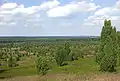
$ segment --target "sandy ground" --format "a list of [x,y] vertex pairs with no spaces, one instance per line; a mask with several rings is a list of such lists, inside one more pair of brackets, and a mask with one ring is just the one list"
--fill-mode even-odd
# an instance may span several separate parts
[[120,81],[120,74],[112,74],[100,75],[88,76],[90,77],[86,76],[88,77],[84,76],[72,75],[68,74],[70,75],[62,74],[57,74],[53,75],[41,76],[42,77],[35,75],[37,76],[26,76],[22,77],[21,75],[21,77],[17,77],[6,79],[1,79],[0,81]]

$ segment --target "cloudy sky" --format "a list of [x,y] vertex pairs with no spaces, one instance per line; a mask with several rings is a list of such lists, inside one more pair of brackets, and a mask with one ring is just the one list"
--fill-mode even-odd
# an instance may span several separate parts
[[102,25],[103,27],[103,22],[105,18],[110,19],[112,20],[113,24],[113,26],[116,26],[117,30],[120,30],[120,0],[8,0],[2,1],[4,0],[0,0],[0,36],[77,36],[84,35],[95,36],[99,36],[101,31]]

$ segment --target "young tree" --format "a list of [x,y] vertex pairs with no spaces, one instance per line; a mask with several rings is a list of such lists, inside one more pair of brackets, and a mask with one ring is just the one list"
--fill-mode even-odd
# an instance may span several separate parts
[[69,55],[70,59],[70,61],[78,60],[78,58],[84,58],[84,56],[82,50],[81,50],[77,47],[75,48],[71,48],[71,51]]
[[63,48],[65,58],[63,59],[66,61],[70,61],[70,55],[71,49],[70,51],[70,46],[69,42],[66,42],[64,46],[64,50]]
[[45,53],[47,54],[38,54],[36,60],[36,66],[38,74],[42,74],[43,75],[47,74],[47,71],[52,68],[52,64],[54,60],[54,59],[50,53]]
[[16,58],[12,56],[9,56],[7,60],[8,64],[8,67],[12,67],[16,66]]
[[45,56],[39,56],[38,58],[37,56],[36,64],[37,72],[40,74],[45,75],[49,69],[49,66],[48,61]]
[[65,49],[62,47],[58,47],[58,50],[57,48],[55,58],[57,65],[62,66],[63,63],[65,59],[66,55],[63,53],[65,53]]

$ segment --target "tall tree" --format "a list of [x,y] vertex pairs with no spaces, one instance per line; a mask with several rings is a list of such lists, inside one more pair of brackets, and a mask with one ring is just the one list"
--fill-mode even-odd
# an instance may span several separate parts
[[114,55],[113,47],[114,45],[112,41],[112,38],[109,36],[108,35],[106,42],[107,42],[104,48],[104,51],[105,55],[102,59],[100,65],[100,70],[103,71],[107,71],[111,72],[115,71],[116,61],[116,57],[115,56],[117,55]]
[[112,29],[111,22],[110,20],[107,21],[106,19],[104,22],[104,25],[102,29],[100,41],[99,49],[97,54],[96,59],[97,62],[100,66],[101,71],[115,71],[115,69],[117,61],[117,47],[118,49],[117,44],[117,39],[116,28],[115,27],[113,28]]
[[117,39],[118,51],[117,49],[118,55],[117,53],[118,59],[117,58],[118,61],[118,65],[120,65],[120,32],[118,30],[117,35]]
[[109,21],[105,20],[104,23],[104,25],[101,32],[100,43],[98,52],[96,56],[96,61],[99,65],[101,61],[101,60],[104,56],[105,54],[103,50],[104,50],[104,46],[106,45],[106,41],[107,35],[108,37],[111,33],[112,28],[110,19]]

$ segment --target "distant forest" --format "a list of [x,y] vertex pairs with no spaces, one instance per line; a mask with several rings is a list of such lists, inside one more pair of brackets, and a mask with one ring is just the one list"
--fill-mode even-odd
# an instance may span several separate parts
[[0,37],[0,43],[12,43],[25,42],[53,42],[57,41],[55,42],[62,41],[91,41],[89,40],[93,41],[91,40],[96,41],[100,40],[99,39],[99,36],[42,36],[40,37]]

